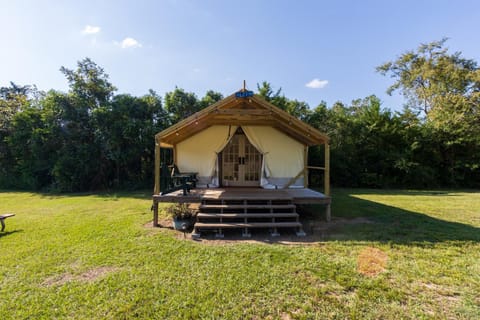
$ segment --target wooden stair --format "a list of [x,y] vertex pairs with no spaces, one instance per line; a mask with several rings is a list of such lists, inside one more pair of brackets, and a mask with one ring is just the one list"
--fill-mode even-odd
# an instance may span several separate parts
[[291,198],[271,199],[260,199],[256,197],[251,199],[226,198],[218,199],[212,199],[204,198],[199,208],[192,237],[200,237],[202,232],[211,231],[216,232],[216,237],[224,238],[223,229],[242,229],[242,237],[251,237],[250,229],[269,228],[272,236],[279,236],[278,228],[294,228],[298,236],[304,236],[302,225],[299,221],[299,216],[296,210],[296,206]]

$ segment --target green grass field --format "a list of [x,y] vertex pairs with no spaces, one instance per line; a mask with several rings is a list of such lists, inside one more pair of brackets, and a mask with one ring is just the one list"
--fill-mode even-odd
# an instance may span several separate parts
[[[321,240],[292,245],[262,242],[197,242],[183,238],[173,230],[149,227],[151,199],[148,193],[54,195],[5,191],[0,193],[0,213],[12,212],[17,215],[6,220],[6,231],[0,234],[0,319],[11,319],[300,319],[480,319],[480,192],[441,191],[355,190],[336,189],[333,195],[333,215],[336,220],[323,232]],[[335,221],[368,221],[368,223],[335,223]],[[314,216],[322,217],[320,206]]]

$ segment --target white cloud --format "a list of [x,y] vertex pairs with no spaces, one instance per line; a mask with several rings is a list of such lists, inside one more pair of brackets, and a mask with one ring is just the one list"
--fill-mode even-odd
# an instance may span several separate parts
[[306,87],[314,89],[319,89],[323,88],[329,83],[328,80],[321,80],[317,78],[316,78],[305,84]]
[[137,41],[136,39],[130,37],[126,37],[120,44],[121,48],[125,49],[126,48],[138,48],[142,47],[142,44]]
[[82,34],[96,34],[100,32],[101,28],[97,26],[86,25],[82,32]]

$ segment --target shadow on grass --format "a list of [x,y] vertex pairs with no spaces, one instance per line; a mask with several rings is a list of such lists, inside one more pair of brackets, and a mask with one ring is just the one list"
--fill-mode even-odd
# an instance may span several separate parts
[[[467,224],[439,219],[422,213],[410,211],[372,201],[361,199],[346,193],[342,193],[333,198],[332,213],[334,218],[324,233],[325,240],[346,240],[387,242],[403,244],[425,242],[435,243],[449,241],[467,241],[480,242],[480,228]],[[421,195],[426,195],[456,196],[447,192],[443,193],[438,193],[434,191],[386,191],[385,195],[406,195],[410,196]],[[305,218],[318,220],[323,218],[317,211],[315,215]],[[382,194],[381,191],[374,194]]]
[[325,220],[325,207],[318,205],[313,205],[302,211],[298,210],[307,237],[296,237],[294,230],[288,229],[280,230],[281,237],[272,237],[267,230],[251,230],[252,238],[243,238],[240,230],[225,230],[225,239],[216,239],[214,234],[206,234],[204,239],[212,243],[252,241],[271,244],[300,244],[333,241],[348,241],[373,242],[427,246],[431,244],[445,242],[480,242],[480,228],[470,225],[458,222],[442,220],[419,212],[410,211],[376,202],[358,198],[353,194],[369,194],[394,196],[398,195],[413,196],[411,201],[416,201],[414,196],[440,196],[444,197],[455,196],[454,192],[440,191],[363,190],[340,190],[333,195],[332,212],[332,221],[328,223]]
[[0,238],[11,235],[11,234],[20,233],[24,231],[21,229],[19,230],[8,231],[0,232]]

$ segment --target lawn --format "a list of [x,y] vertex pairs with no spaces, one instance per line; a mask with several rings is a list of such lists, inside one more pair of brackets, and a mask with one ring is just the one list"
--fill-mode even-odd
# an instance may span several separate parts
[[[6,220],[6,231],[0,234],[0,318],[5,319],[128,319],[133,318],[156,319],[313,319],[480,319],[480,192],[464,191],[388,191],[356,189],[352,190],[336,189],[333,195],[333,223],[323,230],[320,240],[291,245],[263,242],[197,242],[182,238],[177,232],[163,228],[151,228],[150,195],[146,192],[133,193],[56,195],[0,191],[0,213],[12,212],[17,215]],[[321,208],[317,207],[309,218],[322,217]]]

